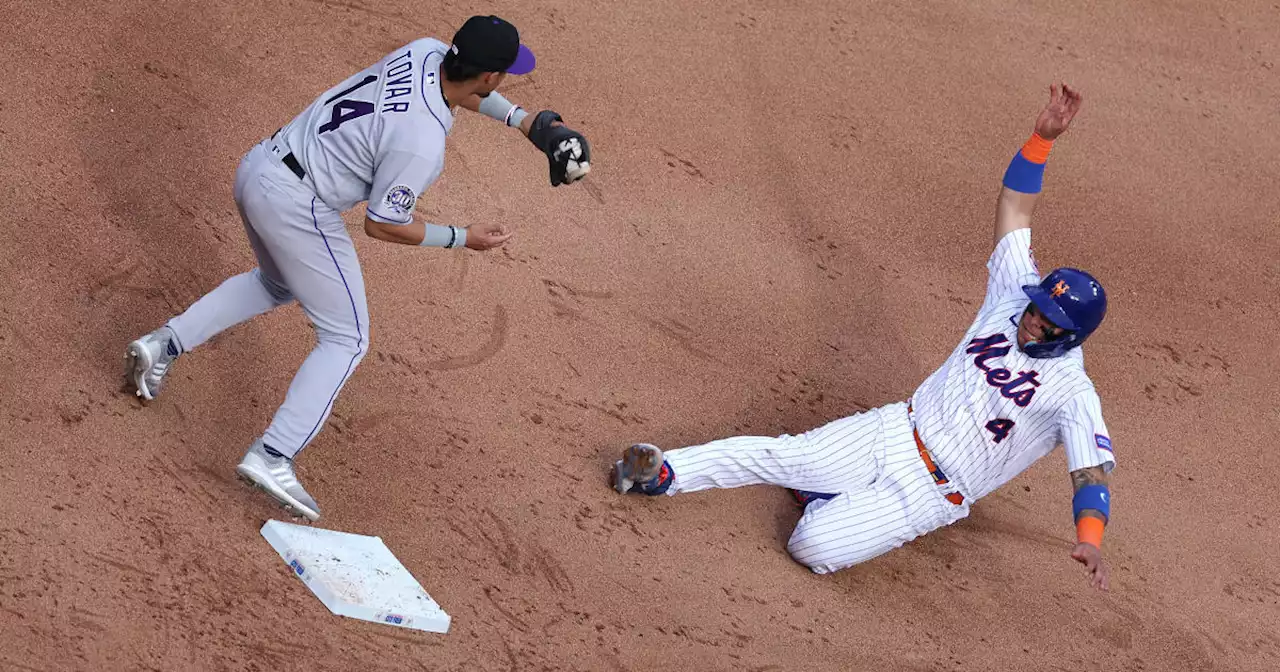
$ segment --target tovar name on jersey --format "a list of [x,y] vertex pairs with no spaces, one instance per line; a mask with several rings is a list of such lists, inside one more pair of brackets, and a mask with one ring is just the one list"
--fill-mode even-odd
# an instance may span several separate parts
[[[409,110],[414,90],[413,84],[415,80],[413,69],[413,58],[411,50],[407,50],[387,63],[387,70],[385,74],[386,82],[381,101],[382,105],[381,112],[385,113],[394,112],[405,112]],[[428,73],[432,79],[435,73]],[[429,84],[434,84],[433,80]]]

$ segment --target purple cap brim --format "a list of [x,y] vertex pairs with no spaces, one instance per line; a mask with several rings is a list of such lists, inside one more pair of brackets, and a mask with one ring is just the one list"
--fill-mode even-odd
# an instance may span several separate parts
[[526,74],[534,70],[536,64],[536,60],[532,51],[522,43],[519,47],[517,56],[514,62],[506,71],[508,74],[521,75]]

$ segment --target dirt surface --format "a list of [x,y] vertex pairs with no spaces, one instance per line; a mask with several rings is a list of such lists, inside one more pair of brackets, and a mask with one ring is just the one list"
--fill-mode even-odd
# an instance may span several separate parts
[[[279,3],[7,1],[0,73],[0,185],[7,242],[0,246],[0,401],[0,668],[7,670],[1080,670],[1273,670],[1280,666],[1280,531],[1271,454],[1280,436],[1274,373],[1278,276],[1280,6],[1267,2],[850,3],[502,2],[485,4],[291,0]],[[520,135],[461,112],[442,177],[419,206],[434,222],[512,221],[519,231],[506,250],[483,254],[391,246],[356,234],[369,289],[373,348],[340,397],[331,423],[300,459],[300,475],[326,512],[322,527],[380,536],[455,620],[447,636],[420,633],[330,616],[258,534],[281,511],[234,479],[233,466],[270,418],[313,335],[296,306],[260,317],[181,359],[162,398],[146,407],[120,388],[123,347],[253,261],[230,196],[238,158],[333,83],[419,35],[447,36],[476,10],[509,17],[540,56],[538,71],[503,88],[528,109],[555,108],[592,140],[597,168],[583,185],[550,189],[543,160]],[[732,434],[800,432],[851,412],[906,398],[955,344],[980,304],[999,178],[1058,76],[1084,90],[1085,109],[1051,156],[1033,240],[1042,266],[1082,265],[1110,288],[1111,313],[1086,353],[1117,448],[1116,514],[1104,547],[1114,567],[1112,593],[1094,594],[1071,559],[1070,485],[1060,450],[975,506],[974,516],[855,569],[819,578],[787,558],[783,545],[799,513],[781,488],[751,488],[656,500],[617,497],[603,482],[614,455],[637,439],[674,448]]]

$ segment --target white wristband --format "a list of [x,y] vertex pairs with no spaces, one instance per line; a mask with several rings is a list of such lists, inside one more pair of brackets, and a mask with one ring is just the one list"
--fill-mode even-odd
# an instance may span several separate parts
[[501,122],[510,127],[519,127],[521,122],[528,113],[520,107],[512,103],[496,91],[482,99],[478,109],[480,113]]
[[467,236],[465,228],[453,226],[445,226],[427,223],[424,226],[424,237],[421,246],[449,248],[461,247],[465,245]]

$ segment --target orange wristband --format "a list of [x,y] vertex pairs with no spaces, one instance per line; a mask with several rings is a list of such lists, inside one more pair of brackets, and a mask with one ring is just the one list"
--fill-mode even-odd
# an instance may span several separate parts
[[1032,163],[1041,164],[1045,164],[1053,144],[1053,140],[1048,140],[1038,135],[1038,133],[1033,133],[1021,149],[1022,156]]
[[1089,516],[1085,516],[1080,518],[1077,524],[1077,540],[1081,543],[1089,543],[1100,549],[1105,527],[1105,523],[1100,519]]

